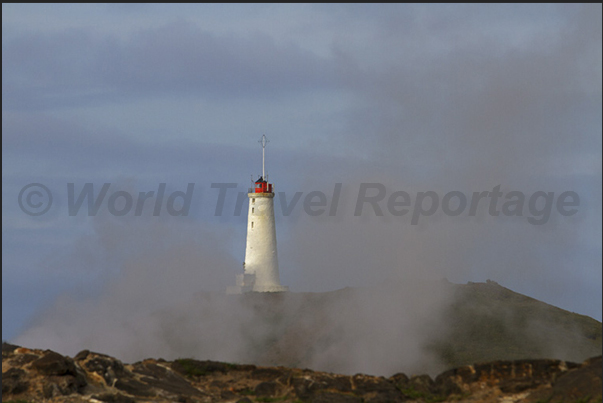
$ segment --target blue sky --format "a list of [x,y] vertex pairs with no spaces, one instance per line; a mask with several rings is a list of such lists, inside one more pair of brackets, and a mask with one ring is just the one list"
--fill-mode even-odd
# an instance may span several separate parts
[[[295,291],[325,291],[351,286],[367,286],[417,273],[458,282],[494,280],[507,287],[565,309],[601,319],[601,147],[602,118],[601,5],[44,5],[2,4],[2,215],[3,339],[16,340],[67,298],[87,304],[106,295],[109,284],[120,283],[129,264],[140,259],[149,264],[160,261],[181,283],[162,278],[174,293],[190,296],[197,290],[219,290],[232,282],[244,257],[245,215],[213,217],[217,193],[211,183],[238,183],[237,191],[246,191],[250,175],[261,173],[260,136],[268,135],[267,169],[278,190],[288,194],[320,190],[330,195],[336,182],[345,185],[340,213],[334,217],[308,217],[299,206],[290,217],[277,214],[281,279]],[[567,218],[554,213],[545,225],[533,226],[523,217],[490,217],[485,210],[475,217],[434,215],[411,227],[409,218],[352,215],[355,197],[361,182],[383,183],[388,191],[489,192],[494,186],[526,193],[574,191],[580,195],[579,213]],[[68,216],[66,184],[94,183],[98,190],[104,182],[132,192],[156,190],[159,183],[167,183],[168,191],[185,190],[188,183],[196,183],[193,208],[189,217]],[[46,215],[34,218],[21,212],[17,200],[20,190],[29,183],[42,183],[54,193],[53,207]],[[146,290],[169,287],[147,278]],[[31,340],[42,345],[49,335],[40,334]],[[226,201],[228,212],[234,207],[234,196]],[[159,297],[151,303],[168,303]]]

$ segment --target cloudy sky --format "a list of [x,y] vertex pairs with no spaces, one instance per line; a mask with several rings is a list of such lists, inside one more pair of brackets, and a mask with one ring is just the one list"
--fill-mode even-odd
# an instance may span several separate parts
[[[13,341],[67,302],[89,306],[117,291],[116,284],[125,284],[118,300],[127,305],[166,306],[174,296],[191,298],[198,290],[219,291],[233,282],[245,256],[246,202],[240,215],[235,214],[237,192],[246,192],[251,175],[261,174],[260,135],[268,135],[266,169],[280,194],[275,198],[281,280],[294,291],[322,291],[379,284],[391,280],[410,281],[418,275],[461,283],[491,279],[511,289],[565,309],[601,319],[602,245],[602,58],[601,5],[44,5],[2,4],[2,337]],[[441,209],[412,226],[410,213],[399,217],[387,210],[387,196],[405,190],[414,202],[418,192],[434,191],[442,199],[447,192],[491,192],[499,184],[501,192],[519,191],[526,195],[522,216],[490,215],[486,201],[475,214],[445,215]],[[166,183],[166,195],[196,184],[188,216],[135,214],[117,217],[108,213],[108,198],[115,192],[157,192],[160,183]],[[95,196],[106,182],[112,185],[96,216],[68,214],[68,183],[79,193],[86,183],[93,183]],[[45,214],[31,217],[20,209],[19,193],[29,183],[41,183],[52,192],[53,204]],[[314,217],[303,212],[304,195],[322,190],[330,203],[337,182],[343,186],[336,214]],[[382,217],[366,206],[361,215],[353,215],[362,183],[380,183],[386,189]],[[554,193],[553,207],[547,221],[537,226],[529,222],[528,198],[538,191]],[[558,195],[569,190],[580,196],[576,214],[564,217],[556,208]],[[217,183],[237,183],[226,197],[223,214],[216,217]],[[304,193],[290,214],[284,214],[280,203],[291,201],[296,191]],[[37,333],[26,340],[43,348],[46,338],[62,336]],[[60,320],[77,324],[85,309]],[[134,280],[128,267],[138,267]]]

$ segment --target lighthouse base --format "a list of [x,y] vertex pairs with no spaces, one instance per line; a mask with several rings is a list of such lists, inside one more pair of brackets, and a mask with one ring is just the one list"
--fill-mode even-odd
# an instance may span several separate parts
[[257,285],[253,287],[252,292],[286,292],[290,289],[286,286],[276,285],[269,285],[261,286]]
[[276,284],[263,285],[255,284],[255,274],[236,274],[236,286],[228,286],[226,290],[226,294],[240,294],[252,292],[286,292],[290,289],[286,286],[283,286]]

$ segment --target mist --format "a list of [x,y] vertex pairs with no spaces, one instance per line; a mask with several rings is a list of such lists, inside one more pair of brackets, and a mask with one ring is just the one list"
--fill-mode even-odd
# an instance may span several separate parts
[[[279,259],[282,284],[289,286],[292,293],[225,295],[226,286],[234,284],[235,274],[241,272],[245,217],[226,215],[218,218],[199,214],[194,217],[152,216],[153,204],[148,205],[142,216],[115,217],[104,210],[92,219],[93,232],[78,239],[68,255],[54,265],[65,264],[75,271],[89,272],[94,279],[66,292],[37,316],[13,342],[21,345],[51,349],[72,356],[85,348],[132,362],[151,357],[169,359],[188,357],[230,362],[303,367],[346,374],[365,373],[388,376],[396,372],[436,374],[447,367],[432,345],[450,332],[446,314],[457,299],[448,280],[459,282],[468,277],[480,280],[514,278],[527,269],[536,273],[543,257],[488,255],[477,249],[486,245],[490,231],[524,224],[523,234],[510,233],[535,247],[540,242],[566,242],[565,238],[549,236],[534,240],[541,228],[504,217],[489,217],[483,209],[476,217],[450,217],[440,214],[422,218],[418,225],[411,225],[408,217],[379,217],[371,214],[353,215],[358,188],[345,182],[335,216],[311,217],[299,206],[286,216],[277,208]],[[333,188],[312,174],[295,189],[306,193],[320,189],[329,195]],[[348,166],[348,182],[369,167]],[[416,184],[387,185],[388,192],[403,188],[413,193]],[[553,342],[547,350],[564,355],[561,343]],[[233,192],[223,210],[230,211],[236,196]],[[116,188],[138,193],[129,182]],[[541,334],[543,329],[534,322],[532,334]],[[203,205],[212,213],[215,206]],[[512,316],[502,320],[513,324]]]
[[[225,295],[226,286],[231,285],[241,266],[228,249],[233,232],[228,225],[193,220],[153,217],[150,205],[142,217],[115,217],[106,212],[92,218],[94,233],[83,236],[75,243],[71,253],[58,264],[67,264],[75,270],[89,271],[95,279],[65,293],[34,319],[23,333],[13,340],[17,344],[51,349],[69,355],[87,349],[113,355],[127,362],[153,357],[172,359],[183,357],[268,365],[292,365],[343,373],[368,373],[387,374],[403,370],[434,370],[440,367],[437,359],[424,350],[428,336],[432,333],[447,299],[447,289],[416,268],[400,271],[387,252],[391,244],[379,248],[366,244],[361,248],[365,258],[354,263],[344,256],[340,247],[358,247],[351,243],[366,242],[366,237],[381,236],[373,229],[358,238],[344,237],[338,242],[332,242],[331,255],[307,243],[306,236],[313,236],[309,228],[282,241],[281,267],[283,282],[297,292],[281,294]],[[347,224],[334,216],[330,231],[345,232]],[[304,215],[292,216],[300,228],[313,223]],[[313,251],[314,260],[310,263],[298,257],[305,251]],[[340,284],[365,288],[345,288],[332,295],[313,291],[341,290]],[[309,269],[297,269],[290,262],[294,258]],[[381,254],[380,260],[370,261]],[[289,217],[278,217],[281,222]]]

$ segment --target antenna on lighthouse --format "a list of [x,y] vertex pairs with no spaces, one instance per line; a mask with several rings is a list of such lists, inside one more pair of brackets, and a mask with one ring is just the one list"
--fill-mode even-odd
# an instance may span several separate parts
[[261,143],[262,147],[262,177],[265,181],[265,147],[268,142],[269,142],[264,134],[262,137],[260,141],[259,139],[259,143]]

